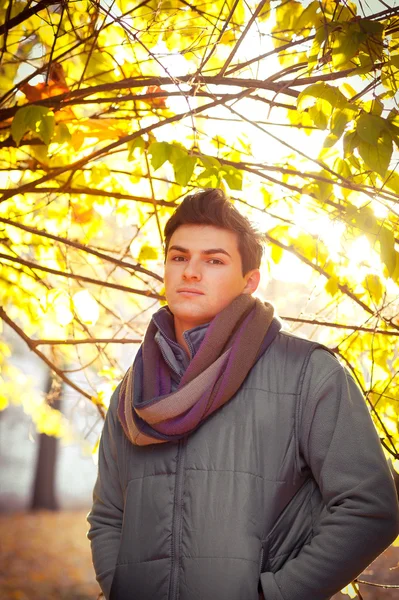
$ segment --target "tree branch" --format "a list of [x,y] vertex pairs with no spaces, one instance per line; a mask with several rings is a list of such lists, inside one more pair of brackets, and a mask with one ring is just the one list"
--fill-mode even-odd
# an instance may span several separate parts
[[[15,322],[10,318],[2,307],[0,307],[0,318],[16,332],[18,336],[22,338],[31,350],[55,373],[68,385],[88,399],[93,402],[92,396],[83,390],[70,379],[53,363],[39,350],[34,345],[31,340]],[[105,414],[103,408],[98,404],[96,404],[98,410],[102,418],[105,418]]]
[[225,62],[218,75],[220,77],[224,75],[229,65],[237,52],[239,47],[244,40],[249,30],[256,19],[260,13],[262,9],[268,0],[261,0],[259,3],[250,19],[246,25],[240,37],[235,44],[233,48]]
[[[68,171],[73,171],[102,156],[109,155],[110,151],[145,134],[153,131],[163,126],[183,119],[187,116],[187,111],[167,118],[159,122],[140,129],[129,135],[127,135],[108,145],[95,151],[75,162],[65,166],[55,169],[50,173],[45,175],[41,178],[4,193],[0,201],[1,203],[17,194],[21,194],[31,191],[39,185]],[[225,100],[221,99],[190,110],[192,115],[203,112],[214,107],[225,103]],[[237,100],[249,94],[248,90],[244,90],[236,95]]]
[[25,20],[36,14],[40,11],[46,8],[51,5],[62,4],[63,0],[53,1],[55,0],[41,0],[34,6],[32,6],[22,11],[14,17],[10,19],[0,26],[0,36],[7,32],[14,27],[20,24]]
[[380,584],[363,580],[357,578],[355,581],[360,584],[368,585],[380,588],[389,589],[399,589],[399,585],[389,584]]
[[[271,236],[267,233],[264,233],[264,238],[283,249],[293,254],[305,264],[309,266],[316,271],[322,275],[328,280],[330,279],[330,275],[321,267],[319,265],[315,264],[297,251],[293,246],[288,246],[279,241]],[[363,308],[367,313],[374,315],[374,311],[367,305],[363,302],[350,290],[346,284],[337,283],[337,287],[341,292],[349,297],[357,304]]]
[[141,344],[143,340],[141,339],[117,338],[87,338],[83,339],[78,339],[50,340],[52,339],[44,340],[31,340],[32,345],[35,347],[42,345],[69,345],[92,344],[108,344],[112,343],[125,344]]
[[[294,90],[287,89],[288,81],[276,82],[245,78],[239,78],[185,74],[173,78],[164,76],[140,78],[126,78],[122,80],[74,90],[34,102],[29,104],[39,104],[52,106],[64,101],[68,101],[74,99],[80,99],[97,94],[118,90],[141,88],[152,86],[173,85],[177,83],[187,83],[193,86],[194,91],[204,85],[218,85],[231,86],[254,90],[259,89],[263,89],[277,93],[282,92],[286,95],[297,98],[300,93]],[[0,120],[4,120],[4,115],[10,116],[10,109],[4,109],[0,113]],[[167,96],[169,92],[165,91],[162,95]],[[123,102],[123,96],[118,100]],[[140,95],[136,98],[140,101]],[[298,85],[306,85],[302,83]]]
[[287,321],[299,323],[303,323],[313,325],[327,327],[366,332],[399,337],[399,331],[392,331],[381,329],[377,329],[360,326],[330,322],[317,319],[308,319],[297,317],[288,317],[280,315],[280,319]]
[[0,253],[0,258],[18,263],[31,268],[49,273],[58,276],[75,279],[79,281],[84,281],[95,285],[102,286],[148,297],[160,300],[164,297],[151,291],[146,291],[105,281],[101,281],[84,276],[60,271],[39,265],[23,259]]
[[[83,251],[98,257],[99,258],[126,269],[130,269],[150,276],[162,283],[164,279],[157,274],[142,267],[138,264],[134,265],[124,260],[120,260],[102,252],[93,249],[83,244],[58,236],[49,233],[43,230],[39,230],[19,223],[13,222],[12,220],[0,217],[0,222],[7,224],[39,236],[45,237]],[[40,190],[36,190],[37,194]]]

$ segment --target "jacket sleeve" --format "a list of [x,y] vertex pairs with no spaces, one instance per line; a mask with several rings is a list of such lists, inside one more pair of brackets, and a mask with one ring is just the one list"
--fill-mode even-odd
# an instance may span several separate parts
[[113,393],[105,421],[99,445],[98,466],[98,474],[93,493],[93,506],[87,518],[90,527],[87,535],[91,542],[91,548],[94,568],[97,580],[107,600],[108,600],[119,549],[121,534],[124,504],[123,495],[120,482],[117,457],[116,435],[122,430],[116,416],[119,387]]
[[392,476],[382,450],[378,436],[361,392],[354,380],[335,358],[325,351],[317,349],[313,353],[305,375],[302,416],[299,425],[299,441],[303,468],[310,470],[319,487],[327,509],[310,543],[306,544],[295,558],[287,561],[276,573],[266,572],[261,574],[261,584],[266,600],[327,600],[354,579],[382,552],[393,542],[399,532],[399,517],[397,497]]

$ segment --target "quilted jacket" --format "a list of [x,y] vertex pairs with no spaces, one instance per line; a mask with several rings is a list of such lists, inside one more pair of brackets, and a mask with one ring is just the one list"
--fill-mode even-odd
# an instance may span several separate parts
[[126,439],[116,415],[118,387],[112,397],[99,448],[99,472],[94,491],[94,503],[88,519],[94,567],[106,599],[117,600],[258,600],[259,594],[267,600],[326,600],[346,585],[395,539],[399,529],[397,498],[392,478],[361,392],[353,379],[332,354],[318,344],[280,331],[265,353],[254,366],[234,397],[205,421],[196,431],[179,442],[136,447]]

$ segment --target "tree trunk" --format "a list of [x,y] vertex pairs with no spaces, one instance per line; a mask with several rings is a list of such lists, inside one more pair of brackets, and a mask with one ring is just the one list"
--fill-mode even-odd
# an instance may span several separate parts
[[[58,440],[56,437],[41,433],[38,439],[38,449],[30,510],[59,510],[59,505],[57,499],[55,486],[58,445]],[[50,373],[48,379],[47,390],[48,400],[54,409],[61,410],[61,385],[53,380]]]

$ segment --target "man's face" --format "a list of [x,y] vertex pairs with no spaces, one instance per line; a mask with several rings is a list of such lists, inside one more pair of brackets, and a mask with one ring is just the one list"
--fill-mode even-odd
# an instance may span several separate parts
[[165,263],[165,292],[168,305],[175,318],[175,327],[182,331],[193,328],[198,325],[208,323],[238,295],[255,291],[259,281],[259,272],[256,268],[243,276],[241,258],[238,250],[237,236],[234,232],[208,225],[180,225],[171,237]]

